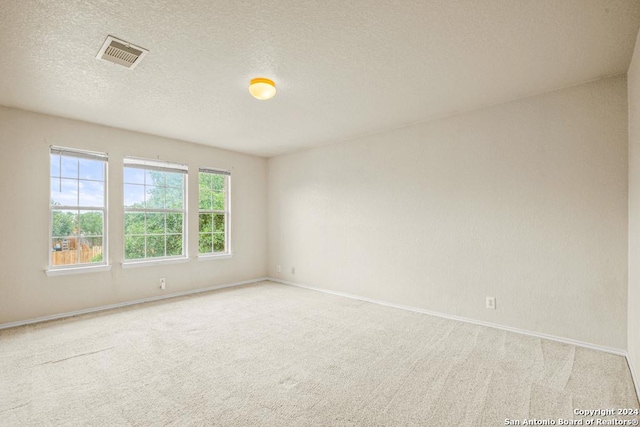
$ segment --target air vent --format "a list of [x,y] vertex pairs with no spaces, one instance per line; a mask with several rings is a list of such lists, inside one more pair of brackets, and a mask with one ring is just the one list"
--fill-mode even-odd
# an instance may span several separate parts
[[108,35],[96,58],[123,66],[127,68],[132,69],[136,67],[148,52],[148,50]]

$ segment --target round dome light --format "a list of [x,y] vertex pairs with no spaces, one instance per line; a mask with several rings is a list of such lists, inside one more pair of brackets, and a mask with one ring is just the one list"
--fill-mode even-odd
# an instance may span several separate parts
[[266,100],[270,99],[275,96],[276,92],[275,84],[272,80],[265,78],[255,78],[250,81],[249,91],[254,98],[261,100]]

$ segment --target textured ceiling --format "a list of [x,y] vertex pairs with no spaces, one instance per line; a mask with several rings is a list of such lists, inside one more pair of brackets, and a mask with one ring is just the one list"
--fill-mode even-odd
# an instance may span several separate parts
[[[262,0],[121,1],[41,0],[0,0],[0,104],[195,142],[267,157],[559,88],[627,71],[640,21],[639,0],[370,0],[340,1]],[[142,63],[133,71],[94,59],[107,34],[115,36],[151,50]],[[279,93],[272,101],[256,101],[247,92],[248,81],[257,75],[274,79]]]

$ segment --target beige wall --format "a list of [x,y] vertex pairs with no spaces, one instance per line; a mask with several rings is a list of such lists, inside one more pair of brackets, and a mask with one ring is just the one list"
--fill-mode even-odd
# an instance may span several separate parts
[[[635,371],[636,380],[640,382],[640,36],[636,44],[633,59],[628,72],[629,141],[629,279],[628,302],[628,349],[630,361]],[[635,384],[640,388],[640,383]]]
[[[266,187],[267,165],[266,159],[188,143],[7,108],[0,107],[0,199],[1,203],[0,240],[0,324],[65,312],[263,277],[266,272]],[[218,167],[232,170],[232,248],[235,254],[231,259],[210,261],[191,260],[187,263],[145,267],[123,270],[120,264],[123,258],[122,158],[128,155],[185,163],[189,165],[189,183],[197,182],[198,166]],[[109,272],[47,277],[44,271],[48,263],[49,145],[81,148],[109,153],[109,254],[113,267]],[[189,255],[194,256],[197,251],[197,185],[189,185]],[[167,291],[159,290],[159,277],[167,278]]]
[[[615,77],[376,135],[269,159],[269,274],[282,279],[336,291],[534,331],[625,350],[627,335],[627,94],[625,77]],[[485,309],[485,296],[497,297],[497,311]]]
[[[159,295],[158,279],[166,276],[170,293],[253,279],[267,275],[328,289],[623,349],[627,347],[627,90],[625,77],[616,77],[343,143],[270,159],[255,157],[164,138],[0,107],[0,193],[2,204],[0,259],[0,324]],[[122,269],[122,156],[129,155],[188,163],[192,183],[199,165],[233,169],[233,259]],[[109,152],[109,212],[111,272],[53,277],[46,277],[48,222],[48,145],[57,145]],[[638,128],[640,79],[636,58],[629,71],[630,157],[629,181],[632,189],[640,187],[640,141]],[[636,366],[640,365],[639,321],[640,262],[629,267],[629,349]],[[633,190],[629,196],[630,258],[637,258],[640,250],[634,231],[640,228],[640,201]],[[197,187],[189,186],[190,224],[196,224]],[[196,228],[189,228],[189,252],[192,257],[197,249]],[[484,297],[496,296],[498,310],[484,309]]]

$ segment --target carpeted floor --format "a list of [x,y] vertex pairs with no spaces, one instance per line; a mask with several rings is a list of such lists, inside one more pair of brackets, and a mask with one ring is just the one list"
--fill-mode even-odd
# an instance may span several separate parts
[[506,420],[575,418],[573,409],[638,408],[638,403],[624,357],[526,336],[268,282],[0,331],[0,426],[68,426],[77,425],[114,426],[175,426],[208,425],[231,426],[502,426]]

